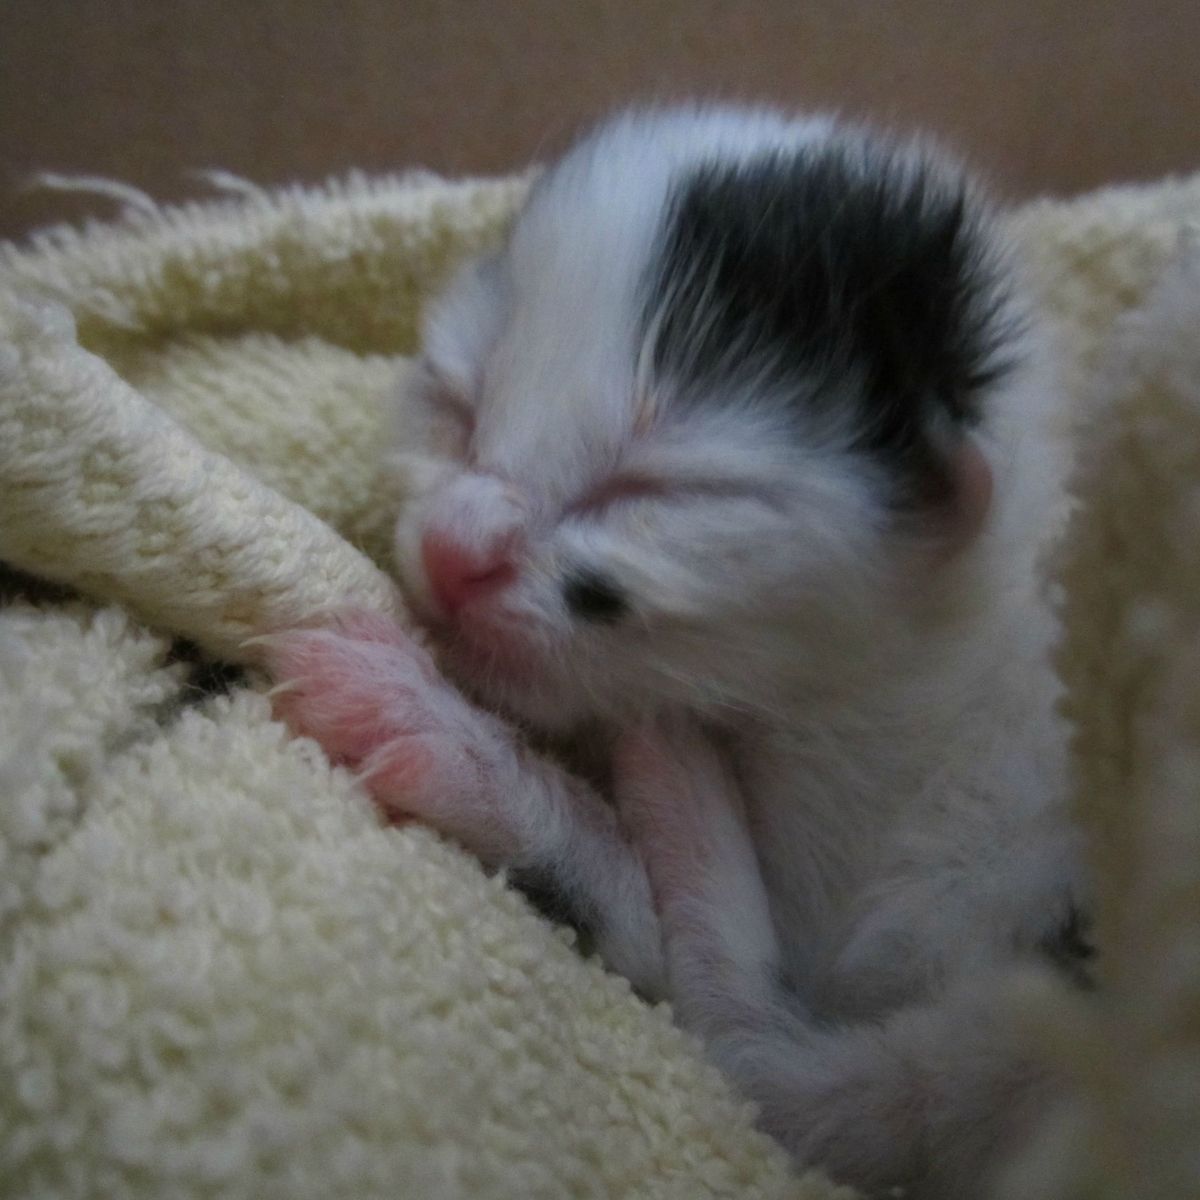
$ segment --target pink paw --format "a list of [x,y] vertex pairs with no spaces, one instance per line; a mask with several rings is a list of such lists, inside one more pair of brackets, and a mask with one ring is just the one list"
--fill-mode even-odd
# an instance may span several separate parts
[[514,757],[510,738],[501,723],[472,707],[440,674],[431,656],[391,620],[364,612],[347,612],[328,628],[298,628],[262,639],[265,666],[277,684],[272,697],[276,713],[298,733],[318,741],[332,760],[356,768],[383,813],[392,820],[415,817],[450,835],[484,858],[495,861],[511,851],[502,809],[507,769]]
[[300,628],[263,638],[265,664],[274,681],[273,704],[277,715],[299,733],[318,741],[333,760],[357,766],[396,732],[397,704],[438,682],[437,669],[429,655],[393,622],[377,615],[354,611],[340,617],[335,625],[319,628]]

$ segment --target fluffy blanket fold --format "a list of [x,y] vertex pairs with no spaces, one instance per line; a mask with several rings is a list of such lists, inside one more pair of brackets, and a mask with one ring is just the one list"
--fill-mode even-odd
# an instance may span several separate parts
[[[522,179],[453,183],[422,175],[246,195],[173,209],[128,210],[115,221],[0,248],[0,561],[0,823],[0,1193],[34,1197],[792,1197],[823,1200],[846,1194],[815,1175],[799,1178],[663,1009],[649,1010],[467,857],[424,830],[381,828],[355,781],[272,720],[245,638],[347,601],[404,615],[385,568],[393,504],[378,460],[394,373],[413,346],[420,302],[460,255],[496,237],[525,189]],[[1081,400],[1080,506],[1054,572],[1067,620],[1060,664],[1076,723],[1077,793],[1100,878],[1104,988],[1081,998],[1040,977],[1013,986],[1013,1015],[1076,1079],[1075,1096],[1012,1167],[1012,1197],[1192,1197],[1200,1192],[1200,617],[1200,265],[1185,244],[1200,218],[1200,178],[1027,207],[1011,217],[1033,283],[1072,355],[1066,383]]]

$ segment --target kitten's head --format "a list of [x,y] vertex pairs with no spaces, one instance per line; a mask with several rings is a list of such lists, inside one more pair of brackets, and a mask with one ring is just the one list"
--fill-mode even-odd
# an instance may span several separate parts
[[960,178],[917,149],[890,147],[824,121],[792,123],[769,113],[711,110],[623,116],[582,142],[540,180],[501,254],[466,267],[430,314],[404,436],[410,449],[420,420],[430,452],[397,527],[398,562],[416,606],[442,636],[454,671],[487,699],[543,727],[560,727],[590,716],[619,717],[665,702],[727,709],[769,709],[798,687],[827,688],[879,652],[880,635],[912,594],[936,587],[939,565],[970,541],[986,513],[990,475],[970,433],[999,362],[1005,310],[984,220]]

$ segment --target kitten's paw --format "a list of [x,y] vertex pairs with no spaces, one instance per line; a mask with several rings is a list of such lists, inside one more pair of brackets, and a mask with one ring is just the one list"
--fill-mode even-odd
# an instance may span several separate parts
[[516,754],[512,735],[494,718],[472,707],[439,672],[430,655],[393,622],[372,614],[353,612],[342,615],[333,627],[289,630],[260,640],[265,664],[276,684],[271,694],[276,714],[296,732],[318,741],[332,760],[357,770],[380,809],[391,819],[416,818],[453,837],[487,861],[498,862],[512,856],[517,847],[516,823],[507,810],[517,789],[512,778]]
[[358,766],[401,728],[407,728],[418,715],[420,693],[435,687],[439,676],[431,657],[394,622],[374,614],[353,610],[340,615],[330,627],[293,629],[258,639],[264,663],[275,684],[271,693],[275,713],[296,732],[319,742],[333,761]]

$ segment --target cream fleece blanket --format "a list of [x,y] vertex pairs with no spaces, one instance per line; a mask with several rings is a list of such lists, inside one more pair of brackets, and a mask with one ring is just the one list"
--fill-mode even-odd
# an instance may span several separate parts
[[[273,721],[259,680],[202,664],[247,662],[244,638],[346,601],[404,614],[385,572],[392,505],[378,463],[388,392],[423,298],[462,253],[495,237],[525,188],[520,180],[456,183],[410,176],[230,198],[164,211],[134,197],[117,221],[0,249],[0,560],[10,565],[0,609],[0,1195],[59,1197],[801,1197],[845,1196],[814,1175],[799,1179],[661,1007],[651,1011],[459,851],[424,830],[381,828],[354,780]],[[1031,207],[1013,218],[1048,316],[1064,325],[1072,355],[1069,387],[1087,401],[1079,512],[1058,571],[1069,625],[1060,661],[1077,725],[1078,796],[1101,876],[1105,991],[1085,1001],[1040,978],[1013,987],[1013,1017],[1077,1078],[1076,1097],[1014,1166],[1013,1196],[1182,1197],[1200,1195],[1200,561],[1200,270],[1183,254],[1183,230],[1200,217],[1200,179]]]

